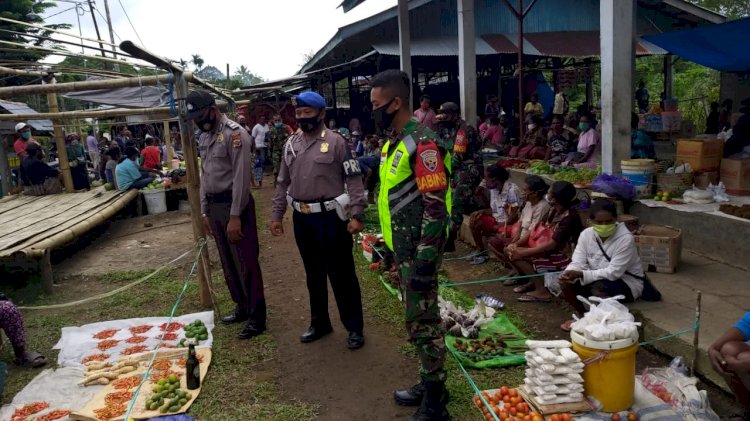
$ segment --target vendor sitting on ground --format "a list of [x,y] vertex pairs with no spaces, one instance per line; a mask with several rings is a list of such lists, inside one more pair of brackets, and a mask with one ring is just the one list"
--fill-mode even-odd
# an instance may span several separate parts
[[553,119],[551,125],[551,129],[548,133],[547,149],[545,159],[548,163],[555,165],[559,165],[566,160],[567,156],[573,149],[575,135],[564,125],[563,118],[564,117],[556,115]]
[[105,155],[106,159],[108,159],[105,165],[105,178],[108,183],[111,183],[114,189],[118,189],[117,185],[116,168],[118,164],[122,161],[122,156],[119,147],[112,147],[107,151]]
[[[507,256],[512,266],[517,270],[518,274],[527,276],[552,272],[562,271],[570,262],[570,246],[577,241],[583,228],[580,216],[574,206],[578,202],[576,198],[577,192],[575,187],[567,181],[557,181],[550,187],[546,200],[552,207],[546,218],[532,229],[527,242],[506,249]],[[514,292],[523,294],[517,299],[521,302],[550,302],[552,297],[545,287],[543,276],[534,277],[526,284],[515,288]]]
[[125,151],[126,157],[116,166],[115,177],[120,191],[126,191],[129,189],[140,189],[149,185],[156,178],[139,166],[138,161],[138,150],[133,147],[127,147]]
[[[573,307],[580,317],[585,311],[583,305],[575,296],[607,298],[622,295],[626,296],[623,302],[632,302],[642,296],[646,279],[633,235],[624,224],[617,222],[617,211],[614,203],[606,199],[598,199],[591,205],[590,212],[592,227],[585,229],[581,234],[572,257],[572,261],[560,276],[559,281],[565,301]],[[569,332],[571,320],[564,323],[560,328]]]
[[747,312],[741,320],[713,343],[708,350],[710,360],[714,369],[725,378],[745,412],[745,420],[750,414],[750,312]]
[[543,121],[542,117],[535,115],[531,115],[527,126],[527,130],[524,135],[524,138],[520,145],[511,149],[509,155],[514,158],[525,159],[544,159],[546,155],[547,139],[544,134]]
[[60,174],[58,170],[51,168],[48,164],[43,161],[44,154],[40,145],[36,143],[29,143],[25,150],[27,155],[20,164],[20,174],[22,182],[24,186],[24,194],[36,196],[54,194],[62,192],[62,186],[60,180]]
[[594,168],[598,165],[601,152],[600,143],[600,135],[591,124],[592,116],[588,114],[580,115],[578,126],[579,135],[577,147],[577,151],[570,154],[567,161],[563,164],[579,168]]
[[656,155],[653,140],[649,134],[638,128],[640,120],[640,117],[635,113],[631,113],[631,159],[656,159]]
[[[519,221],[494,237],[490,239],[488,244],[490,253],[508,266],[513,268],[507,258],[507,247],[516,247],[520,244],[526,244],[530,234],[531,228],[537,225],[547,214],[550,208],[548,203],[544,199],[549,187],[541,177],[533,175],[526,178],[521,188],[522,198],[525,202],[521,210]],[[504,282],[505,286],[514,286],[522,282],[517,279],[511,279]]]
[[15,364],[32,368],[37,368],[45,365],[47,361],[45,357],[37,352],[29,351],[26,348],[26,342],[23,318],[18,308],[2,294],[0,294],[0,329],[2,329],[12,346],[15,357]]
[[506,226],[515,222],[518,217],[518,211],[523,204],[521,192],[515,184],[509,181],[509,173],[505,168],[498,166],[491,166],[485,170],[485,179],[479,184],[480,192],[489,194],[489,208],[480,210],[471,214],[469,224],[477,251],[477,254],[470,263],[476,265],[485,263],[489,258],[486,253],[484,242],[485,237],[496,235],[500,231],[505,231]]

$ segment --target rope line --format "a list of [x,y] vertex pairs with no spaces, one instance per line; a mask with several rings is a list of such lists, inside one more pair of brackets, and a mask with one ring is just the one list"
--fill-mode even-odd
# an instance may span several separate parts
[[678,332],[660,337],[652,340],[641,342],[640,341],[639,346],[644,346],[664,341],[672,338],[681,336],[690,333],[694,332],[698,330],[700,326],[699,322],[696,321],[692,327]]
[[557,272],[549,272],[527,275],[519,275],[507,277],[492,278],[488,279],[467,281],[461,282],[444,282],[439,284],[439,286],[444,287],[454,287],[466,285],[481,284],[486,283],[499,282],[507,280],[524,279],[542,276],[546,274],[559,274],[563,272],[561,271]]
[[500,421],[499,417],[495,414],[487,400],[482,396],[481,391],[476,384],[468,372],[464,367],[460,360],[456,355],[454,351],[450,350],[452,356],[453,356],[468,382],[476,394],[483,403],[495,421]]
[[[178,306],[180,303],[189,285],[189,281],[195,272],[199,261],[201,258],[203,249],[207,243],[205,237],[199,240],[197,252],[190,271],[186,277],[181,290],[171,310],[164,332],[168,332],[171,325]],[[135,391],[123,419],[125,421],[129,419],[137,398],[140,392],[142,387],[147,381],[150,375],[154,361],[163,342],[164,335],[161,335],[158,342],[154,348],[146,370],[143,375],[142,381],[138,386]]]

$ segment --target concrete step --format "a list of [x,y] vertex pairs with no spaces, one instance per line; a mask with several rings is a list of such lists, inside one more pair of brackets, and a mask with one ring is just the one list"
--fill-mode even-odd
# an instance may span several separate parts
[[[723,388],[729,390],[723,379],[712,370],[707,354],[708,347],[729,328],[733,326],[750,308],[750,285],[747,271],[712,260],[690,251],[684,251],[677,273],[671,274],[649,273],[649,277],[664,296],[661,302],[649,302],[639,301],[629,306],[638,319],[644,323],[642,341],[650,340],[691,328],[694,322],[696,305],[696,291],[702,291],[702,301],[698,358],[696,367],[698,374]],[[684,361],[689,364],[693,358],[693,334],[686,334],[679,337],[653,344],[657,350],[671,356],[682,356]]]

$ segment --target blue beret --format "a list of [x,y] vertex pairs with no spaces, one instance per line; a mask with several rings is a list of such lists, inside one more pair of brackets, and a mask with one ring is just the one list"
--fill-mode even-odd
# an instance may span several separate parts
[[301,107],[308,107],[320,109],[324,109],[326,106],[326,102],[324,98],[319,94],[315,92],[311,91],[306,91],[296,96],[293,102],[294,106],[298,108]]

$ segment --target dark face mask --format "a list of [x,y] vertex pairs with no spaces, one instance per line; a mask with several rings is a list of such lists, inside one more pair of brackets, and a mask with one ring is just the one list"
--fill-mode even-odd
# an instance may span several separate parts
[[312,117],[296,118],[301,130],[306,133],[312,132],[314,130],[320,125],[320,120],[318,119],[319,115]]
[[452,120],[447,120],[443,122],[442,123],[444,128],[451,130],[455,128],[456,126],[456,122]]
[[210,132],[214,128],[215,124],[214,118],[212,116],[212,112],[210,109],[203,118],[199,120],[195,120],[195,123],[199,129],[203,132]]
[[388,102],[384,105],[372,111],[372,117],[374,121],[379,122],[382,129],[386,129],[390,128],[393,122],[396,112],[388,113],[387,110],[392,103],[396,99],[394,98]]

